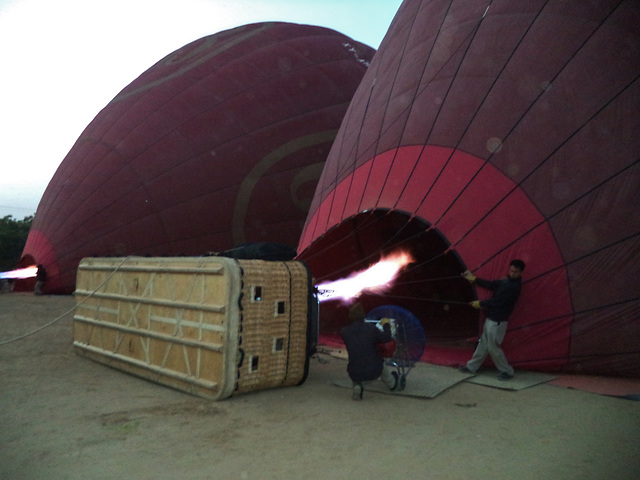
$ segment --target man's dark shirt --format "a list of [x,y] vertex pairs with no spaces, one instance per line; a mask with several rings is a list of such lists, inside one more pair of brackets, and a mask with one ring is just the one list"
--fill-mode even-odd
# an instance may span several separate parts
[[349,362],[348,361],[347,371],[352,381],[359,382],[377,379],[381,375],[383,368],[383,359],[381,354],[377,347],[377,344],[389,342],[392,338],[389,324],[384,325],[384,331],[379,330],[374,324],[368,323],[361,321],[354,321],[348,326],[342,328],[340,332],[348,352]]
[[44,267],[43,266],[39,266],[36,273],[36,280],[41,281],[45,281],[47,278],[47,273]]
[[477,278],[475,282],[478,286],[494,291],[493,296],[489,299],[480,301],[480,305],[486,309],[486,317],[497,322],[507,322],[514,308],[521,291],[521,278],[513,279],[507,277],[503,279],[491,281]]

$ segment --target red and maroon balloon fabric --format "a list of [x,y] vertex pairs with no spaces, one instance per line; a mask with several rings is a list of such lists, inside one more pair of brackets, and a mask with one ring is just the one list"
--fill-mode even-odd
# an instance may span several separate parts
[[[416,259],[386,297],[362,296],[366,309],[389,302],[410,309],[423,323],[431,350],[439,362],[451,364],[467,360],[473,347],[464,343],[465,335],[476,336],[482,320],[466,303],[489,293],[472,287],[459,276],[467,267],[484,279],[505,277],[510,259],[519,258],[526,262],[522,294],[511,320],[503,348],[515,368],[638,376],[640,372],[640,295],[638,277],[640,259],[640,3],[634,0],[571,2],[560,0],[404,0],[353,99],[324,168],[298,248],[299,257],[307,261],[318,281],[336,279],[376,261],[381,254],[400,248],[410,250]],[[320,309],[324,334],[336,333],[345,310],[328,301]]]
[[243,243],[270,241],[296,247],[322,167],[350,101],[375,51],[335,31],[324,28],[284,23],[265,23],[249,25],[209,36],[189,44],[162,59],[124,89],[90,123],[59,167],[40,202],[23,256],[45,265],[49,276],[46,293],[73,293],[77,268],[80,259],[87,256],[124,255],[199,255],[211,251],[222,251]]

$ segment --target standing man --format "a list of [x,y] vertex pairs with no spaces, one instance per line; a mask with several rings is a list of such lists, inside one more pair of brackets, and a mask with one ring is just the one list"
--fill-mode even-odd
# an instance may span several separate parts
[[479,286],[494,291],[493,295],[490,299],[470,302],[470,306],[477,309],[485,309],[486,317],[481,338],[473,355],[466,365],[459,368],[464,373],[476,373],[489,354],[499,372],[498,379],[503,380],[510,380],[514,375],[514,369],[509,364],[501,347],[507,328],[507,322],[514,308],[521,291],[521,276],[526,264],[521,260],[515,259],[510,262],[508,276],[500,280],[490,281],[475,277],[468,269],[462,275],[466,280]]
[[47,273],[43,265],[39,264],[37,267],[36,280],[34,291],[35,295],[44,295],[43,286],[47,278]]
[[363,386],[362,382],[375,380],[380,377],[387,387],[393,390],[398,386],[398,376],[396,372],[391,372],[384,364],[383,358],[377,345],[386,343],[392,340],[391,328],[388,319],[381,319],[382,331],[373,324],[365,322],[365,311],[360,303],[356,303],[349,310],[349,318],[352,323],[342,328],[340,332],[348,352],[348,362],[347,371],[353,383],[353,400],[362,400]]

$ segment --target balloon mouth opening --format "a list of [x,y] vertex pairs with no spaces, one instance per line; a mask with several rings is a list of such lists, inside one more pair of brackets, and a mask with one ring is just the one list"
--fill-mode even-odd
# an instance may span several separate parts
[[[447,240],[439,231],[420,219],[403,212],[378,209],[359,214],[344,220],[315,241],[298,256],[309,265],[317,286],[327,286],[352,277],[369,269],[384,259],[402,252],[410,256],[410,261],[400,268],[391,282],[382,289],[363,290],[357,293],[357,299],[368,311],[381,305],[396,305],[411,311],[419,320],[430,343],[451,344],[465,343],[468,338],[477,335],[478,323],[477,313],[468,307],[467,303],[475,298],[472,288],[460,275],[466,268]],[[323,299],[320,305],[320,335],[329,337],[338,335],[340,329],[349,322],[347,312],[353,300],[336,295],[336,299]]]

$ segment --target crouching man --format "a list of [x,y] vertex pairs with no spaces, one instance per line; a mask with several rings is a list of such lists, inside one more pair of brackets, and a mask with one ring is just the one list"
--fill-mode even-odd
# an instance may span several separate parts
[[353,383],[353,400],[361,400],[363,395],[363,382],[375,380],[380,378],[391,391],[397,389],[398,379],[398,373],[390,370],[385,364],[378,345],[386,343],[392,340],[391,328],[388,319],[381,320],[382,331],[373,324],[365,322],[365,311],[360,303],[356,303],[349,310],[349,317],[351,324],[343,328],[340,332],[348,352],[348,362],[347,371]]

